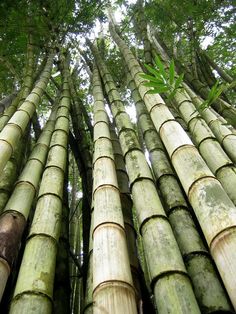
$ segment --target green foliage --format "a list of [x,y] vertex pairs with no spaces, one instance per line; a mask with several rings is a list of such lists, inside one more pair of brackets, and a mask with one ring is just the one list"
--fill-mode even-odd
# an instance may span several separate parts
[[140,76],[148,81],[149,82],[144,82],[143,85],[147,87],[151,87],[153,88],[147,92],[151,94],[162,93],[166,93],[168,97],[167,99],[169,100],[173,98],[177,90],[178,89],[182,88],[182,84],[184,75],[182,74],[178,76],[177,75],[175,71],[175,69],[174,60],[171,60],[169,68],[169,70],[165,70],[164,64],[163,64],[158,56],[156,56],[155,59],[155,66],[153,67],[149,65],[145,64],[145,66],[147,70],[150,74],[141,74]]
[[221,94],[235,87],[236,85],[236,81],[231,82],[233,83],[227,84],[221,84],[220,86],[220,82],[221,81],[217,80],[213,87],[210,90],[207,98],[199,107],[197,111],[201,113],[203,111],[208,108],[219,98]]

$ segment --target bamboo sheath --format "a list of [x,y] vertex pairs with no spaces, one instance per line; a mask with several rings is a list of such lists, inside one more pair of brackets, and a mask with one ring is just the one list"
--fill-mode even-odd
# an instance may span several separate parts
[[53,53],[48,59],[47,63],[44,70],[41,75],[39,81],[35,85],[32,91],[27,97],[26,99],[14,114],[8,122],[3,129],[0,134],[0,175],[5,166],[17,144],[17,143],[24,133],[26,128],[36,109],[36,107],[40,100],[43,94],[48,82],[53,62]]
[[46,166],[41,181],[35,213],[26,245],[10,309],[10,313],[38,313],[46,314],[52,312],[52,303],[53,285],[58,241],[60,234],[60,230],[62,214],[63,183],[67,157],[67,139],[69,131],[69,112],[70,100],[69,87],[67,79],[66,70],[63,70],[63,88],[56,116],[55,127],[52,136]]
[[[204,119],[217,139],[233,162],[236,163],[236,134],[233,133],[225,124],[226,121],[222,122],[222,121],[218,119],[217,115],[211,110],[207,107],[205,110],[201,112],[201,115]],[[191,98],[193,103],[198,110],[201,105],[203,101],[199,96],[198,96],[189,88],[187,84],[183,84],[186,90]]]
[[188,206],[176,175],[172,168],[160,138],[154,126],[144,103],[141,98],[134,82],[128,73],[128,78],[129,84],[133,98],[136,104],[137,117],[138,123],[142,130],[145,143],[150,156],[151,165],[156,179],[157,185],[160,190],[164,206],[177,241],[186,265],[187,270],[193,284],[195,294],[200,307],[203,313],[211,313],[222,310],[226,311],[230,311],[231,307],[227,296],[216,272],[211,258],[198,232],[191,215],[191,210]]
[[23,233],[35,195],[38,187],[45,163],[52,133],[54,128],[55,112],[52,112],[48,121],[44,128],[42,133],[31,154],[17,182],[10,198],[0,218],[0,262],[1,268],[3,262],[7,267],[8,271],[0,276],[0,300],[4,291],[7,279],[11,271],[13,263],[17,256],[20,245],[22,233]]
[[236,309],[236,279],[234,275],[236,271],[236,211],[235,207],[220,184],[213,175],[184,131],[178,123],[173,119],[173,115],[170,113],[160,95],[151,95],[147,93],[149,89],[142,84],[145,80],[140,77],[142,70],[131,52],[125,43],[115,32],[111,25],[110,29],[113,38],[120,48],[141,95],[150,114],[153,122],[168,152],[179,178],[198,219],[208,244],[211,252],[232,302]]
[[98,70],[94,67],[93,84],[94,108],[94,180],[93,184],[94,214],[93,245],[93,313],[137,313],[136,302],[129,262],[122,210],[117,180],[111,138],[110,140],[109,123],[105,109],[103,92]]
[[92,50],[99,68],[111,106],[111,110],[115,120],[123,153],[125,160],[130,182],[133,199],[137,214],[140,230],[143,240],[145,255],[157,306],[159,313],[200,313],[179,249],[166,216],[154,184],[151,173],[144,155],[141,150],[134,130],[130,121],[129,117],[125,111],[124,106],[117,91],[113,80],[101,58],[96,48],[92,45]]

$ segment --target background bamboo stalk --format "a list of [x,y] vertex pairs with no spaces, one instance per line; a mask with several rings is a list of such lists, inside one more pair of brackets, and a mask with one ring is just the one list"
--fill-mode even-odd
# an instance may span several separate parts
[[135,296],[129,262],[124,226],[123,218],[115,169],[112,145],[110,137],[109,124],[103,101],[102,85],[99,76],[98,70],[94,67],[93,85],[94,107],[94,145],[95,149],[94,156],[94,190],[93,194],[94,200],[94,218],[93,241],[93,299],[94,303],[93,308],[93,313],[102,313],[106,311],[110,313],[137,313],[137,309],[135,300]]
[[[63,88],[59,106],[58,106],[54,132],[53,133],[46,165],[41,182],[37,204],[34,216],[20,269],[10,310],[10,313],[27,313],[34,310],[35,313],[52,313],[52,297],[56,258],[58,239],[59,239],[61,222],[64,173],[66,165],[66,156],[67,140],[69,129],[69,115],[70,97],[66,71],[64,66],[63,77]],[[64,136],[60,136],[63,132]]]
[[[111,24],[110,28],[112,36],[120,48],[141,95],[150,114],[155,127],[160,134],[162,140],[166,148],[185,191],[198,219],[219,271],[232,302],[236,309],[236,293],[235,289],[236,285],[235,279],[233,274],[236,270],[236,266],[234,254],[236,245],[235,237],[236,231],[236,211],[235,207],[217,180],[215,179],[196,149],[182,128],[173,118],[162,99],[159,95],[151,95],[147,93],[149,89],[141,84],[145,81],[140,76],[142,70],[131,52],[125,43],[115,32],[114,28]],[[227,242],[223,240],[225,235]],[[227,274],[225,271],[226,267],[228,270]],[[189,175],[186,177],[186,170]]]
[[[169,310],[172,313],[180,312],[185,313],[199,313],[199,309],[180,253],[177,244],[155,188],[151,173],[146,161],[144,154],[141,152],[137,138],[129,118],[125,110],[113,80],[99,54],[97,49],[91,45],[92,50],[99,68],[111,106],[111,110],[115,120],[123,153],[125,157],[126,165],[129,177],[134,203],[137,211],[140,233],[142,235],[146,259],[157,306],[159,312],[164,313]],[[188,298],[188,303],[185,302]]]
[[[188,68],[183,66],[179,61],[175,59],[173,55],[170,56],[173,57],[178,68],[178,71],[184,73],[185,75],[185,79],[188,84],[193,87],[194,91],[202,97],[202,98],[207,99],[209,93],[209,89],[207,85],[203,84],[198,78],[194,78]],[[228,121],[228,123],[235,127],[236,127],[236,111],[234,107],[233,107],[228,103],[219,97],[212,105],[214,109]],[[158,42],[156,46],[158,53],[163,53],[160,49],[163,43]],[[165,53],[166,60],[169,60],[169,55],[168,57]],[[156,40],[157,42],[157,37]]]
[[[220,121],[214,112],[208,108],[207,108],[201,112],[201,114],[204,119],[217,139],[233,162],[236,163],[236,134],[232,132],[232,130],[226,125],[226,121],[222,122],[221,119]],[[196,95],[188,85],[184,84],[184,86],[191,98],[193,103],[198,111],[203,101],[200,97]]]
[[120,191],[120,195],[126,235],[127,241],[130,264],[133,281],[136,294],[136,298],[139,310],[141,308],[143,312],[154,313],[154,309],[149,296],[148,290],[145,283],[144,275],[143,275],[138,257],[138,252],[136,243],[137,241],[137,234],[134,226],[133,219],[133,215],[132,211],[133,205],[132,199],[130,194],[128,174],[127,173],[123,156],[122,151],[119,140],[116,134],[114,126],[110,123],[110,132],[115,161],[118,184]]
[[184,90],[180,92],[178,90],[174,96],[175,104],[187,124],[192,136],[193,141],[208,166],[213,173],[220,182],[230,198],[236,206],[235,188],[236,184],[236,169],[233,163],[218,142],[211,130],[206,123],[199,112],[196,112],[195,106],[192,103],[191,99]]

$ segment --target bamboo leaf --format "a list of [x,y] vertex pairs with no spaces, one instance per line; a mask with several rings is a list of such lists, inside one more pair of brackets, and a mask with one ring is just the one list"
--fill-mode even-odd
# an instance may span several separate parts
[[156,69],[152,67],[147,64],[144,64],[144,65],[150,73],[152,73],[155,77],[160,78],[160,74]]
[[175,82],[175,89],[176,89],[180,86],[183,81],[184,74],[183,73],[179,75]]
[[153,88],[165,87],[166,85],[162,83],[150,82],[145,82],[141,85],[143,85],[147,87],[155,87]]
[[164,66],[161,61],[159,57],[156,55],[155,59],[155,63],[157,67],[158,67],[161,74],[166,80],[168,79],[166,73],[165,68],[164,70]]
[[145,79],[150,81],[159,83],[163,83],[163,79],[159,78],[146,74],[140,74],[140,78],[141,77]]

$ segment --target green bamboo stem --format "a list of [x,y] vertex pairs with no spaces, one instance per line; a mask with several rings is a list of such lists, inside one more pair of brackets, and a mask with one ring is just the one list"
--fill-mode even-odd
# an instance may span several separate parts
[[117,177],[118,185],[120,192],[120,196],[124,221],[125,230],[127,242],[131,271],[135,289],[137,304],[140,304],[142,299],[140,280],[140,276],[141,276],[137,250],[136,243],[137,234],[134,228],[132,211],[133,203],[130,194],[128,174],[127,174],[124,160],[119,140],[117,136],[114,128],[110,125],[110,133],[113,150]]
[[192,136],[193,141],[208,166],[213,173],[220,182],[228,195],[236,206],[236,197],[235,193],[236,179],[236,168],[219,143],[211,130],[199,112],[197,112],[195,106],[194,106],[190,97],[184,90],[180,91],[177,91],[174,96],[175,104],[181,114],[183,118],[187,124]]
[[1,175],[0,176],[0,212],[1,214],[10,196],[13,189],[14,185],[21,170],[23,160],[23,156],[26,150],[27,145],[27,141],[29,137],[29,132],[26,132],[26,133],[20,140],[17,147],[13,153],[11,157],[7,163]]
[[7,265],[7,272],[5,273],[1,272],[0,283],[0,300],[3,294],[8,277],[12,269],[13,264],[17,256],[22,236],[36,192],[37,191],[45,163],[49,147],[51,136],[54,128],[55,112],[52,113],[47,123],[44,128],[42,133],[31,154],[17,182],[10,198],[0,218],[0,236],[1,240],[0,249],[0,268],[3,264]]
[[84,159],[84,163],[86,171],[87,182],[88,192],[91,198],[92,192],[91,188],[92,186],[92,162],[91,158],[90,149],[91,138],[90,138],[85,130],[85,127],[83,114],[81,108],[82,103],[79,103],[76,92],[71,76],[69,76],[69,81],[71,94],[74,102],[73,106],[73,110],[75,114],[75,118],[77,122],[78,130],[78,138],[80,142],[81,152],[82,158]]
[[77,91],[76,90],[76,84],[75,86],[77,71],[76,72],[74,67],[74,70],[71,76],[72,80],[73,87],[72,88],[73,98],[76,98],[77,103],[79,104],[83,115],[83,118],[85,122],[88,133],[89,131],[90,137],[90,142],[93,137],[93,128],[90,117],[89,116],[85,106],[84,105],[82,101],[78,95]]
[[85,126],[83,117],[83,113],[81,109],[81,105],[78,101],[72,80],[70,75],[69,79],[70,89],[74,101],[72,104],[72,114],[71,114],[73,126],[74,131],[77,142],[77,146],[80,154],[81,166],[80,173],[82,178],[83,184],[83,189],[86,197],[83,201],[83,247],[85,259],[87,259],[87,257],[89,246],[90,219],[91,220],[90,214],[91,210],[90,210],[92,194],[92,159],[90,150],[91,146],[91,139],[85,130]]
[[103,92],[98,70],[94,67],[93,82],[94,110],[94,184],[93,190],[94,208],[93,250],[93,313],[100,313],[106,312],[111,313],[137,313],[134,290],[130,268],[125,233],[120,196],[116,175],[112,144],[110,137],[108,117],[105,110]]
[[4,112],[0,117],[0,131],[2,131],[2,130],[7,123],[15,112],[19,103],[20,99],[21,99],[22,89],[18,92],[18,93],[16,97],[12,102],[10,105]]
[[219,66],[217,64],[213,59],[209,57],[207,53],[205,51],[201,51],[201,54],[205,57],[207,61],[213,69],[215,69],[217,72],[226,82],[231,83],[233,82],[233,78],[227,73]]
[[32,89],[34,80],[35,61],[34,50],[33,42],[33,38],[32,34],[29,34],[28,37],[27,49],[26,62],[26,66],[24,70],[25,71],[22,89],[21,98],[19,102],[18,107],[22,105],[26,98],[30,93]]
[[[236,112],[235,108],[219,97],[212,105],[213,108],[221,115],[231,124],[235,127],[236,127]],[[194,90],[198,93],[205,99],[207,99],[209,92],[209,88],[204,84],[197,79],[193,78],[191,75],[185,68],[181,67],[181,70],[184,70],[186,80],[193,86]]]
[[47,314],[52,312],[52,302],[53,286],[58,240],[60,235],[60,231],[62,210],[63,184],[67,157],[67,141],[69,130],[69,115],[70,97],[69,88],[67,80],[66,69],[63,72],[63,88],[61,97],[57,112],[55,126],[50,145],[46,166],[43,175],[39,191],[38,200],[33,220],[24,253],[10,309],[10,313],[26,313],[30,312]]
[[17,145],[17,143],[24,133],[29,122],[33,115],[46,87],[49,79],[53,61],[53,55],[51,55],[48,60],[44,70],[41,76],[40,75],[40,80],[36,83],[34,88],[24,102],[13,115],[3,129],[0,134],[0,149],[1,153],[0,164],[0,175],[7,162],[10,158],[14,149]]
[[136,15],[135,16],[135,27],[139,30],[137,35],[139,36],[143,43],[144,49],[144,60],[146,64],[150,64],[152,63],[151,44],[148,38],[147,33],[147,25],[145,20],[145,16],[143,8],[143,0],[138,0],[136,4],[138,11]]
[[163,203],[171,225],[185,262],[186,267],[192,281],[196,298],[203,313],[211,313],[222,310],[226,311],[230,311],[231,307],[227,296],[216,272],[212,261],[210,255],[203,242],[191,215],[191,210],[188,206],[176,175],[172,168],[160,138],[152,122],[150,117],[137,89],[135,84],[130,75],[128,75],[129,83],[133,98],[136,104],[137,116],[138,123],[142,130],[145,143],[150,156],[151,165],[156,179],[157,185],[161,193]]
[[[217,139],[233,162],[236,163],[236,136],[225,123],[226,121],[222,122],[213,111],[208,108],[207,108],[201,112],[201,115],[204,119]],[[203,101],[199,96],[197,96],[187,84],[183,84],[186,90],[191,98],[193,103],[198,111]]]
[[101,58],[96,48],[92,45],[92,50],[97,62],[111,106],[111,110],[115,120],[123,153],[125,160],[130,182],[133,199],[137,213],[137,217],[141,234],[143,239],[145,254],[152,286],[155,294],[155,299],[159,313],[200,313],[180,252],[156,190],[149,167],[147,163],[144,155],[141,151],[137,138],[128,115],[125,111],[124,106],[117,91],[113,80]]
[[0,115],[11,105],[12,101],[16,98],[17,94],[16,90],[15,92],[11,93],[13,94],[8,95],[2,99],[0,101]]
[[234,275],[236,271],[235,255],[236,249],[236,211],[235,207],[220,184],[213,175],[184,131],[169,111],[161,97],[158,95],[152,95],[147,93],[149,89],[142,84],[145,80],[140,77],[141,69],[138,63],[125,43],[115,32],[112,25],[110,29],[113,38],[119,46],[128,66],[132,76],[139,90],[141,96],[150,114],[155,127],[159,133],[163,143],[167,150],[173,165],[197,217],[202,229],[211,252],[232,302],[236,309],[236,280]]

